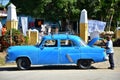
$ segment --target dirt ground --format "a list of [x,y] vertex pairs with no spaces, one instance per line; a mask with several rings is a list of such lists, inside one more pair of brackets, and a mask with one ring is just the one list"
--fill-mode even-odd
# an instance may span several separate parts
[[[116,69],[120,69],[120,47],[114,47],[114,57],[115,67]],[[106,62],[96,63],[91,65],[97,68],[104,68],[102,69],[109,67],[109,62],[107,60]],[[4,52],[0,52],[0,66],[8,66],[8,64],[5,64],[5,57],[6,53]],[[13,65],[15,64],[11,64],[9,65]]]

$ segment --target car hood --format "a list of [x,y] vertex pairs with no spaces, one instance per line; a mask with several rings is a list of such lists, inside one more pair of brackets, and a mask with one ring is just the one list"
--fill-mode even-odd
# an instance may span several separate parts
[[97,37],[95,38],[94,38],[90,41],[88,43],[89,46],[92,46],[101,38]]

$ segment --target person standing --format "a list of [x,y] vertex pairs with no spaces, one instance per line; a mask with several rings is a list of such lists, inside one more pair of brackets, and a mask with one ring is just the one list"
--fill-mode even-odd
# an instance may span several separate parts
[[111,36],[107,36],[107,41],[105,46],[106,50],[107,55],[108,53],[110,67],[108,67],[108,69],[112,69],[113,71],[114,67],[114,61],[113,56],[114,54],[113,43],[111,39],[112,37]]
[[7,32],[6,25],[4,24],[1,30],[2,31],[2,35],[3,37],[6,33]]

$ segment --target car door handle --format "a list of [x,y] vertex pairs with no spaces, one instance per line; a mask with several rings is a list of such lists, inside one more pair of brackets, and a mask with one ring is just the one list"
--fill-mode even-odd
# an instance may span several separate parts
[[59,48],[55,48],[53,49],[57,49]]
[[79,49],[79,47],[74,48],[77,49]]

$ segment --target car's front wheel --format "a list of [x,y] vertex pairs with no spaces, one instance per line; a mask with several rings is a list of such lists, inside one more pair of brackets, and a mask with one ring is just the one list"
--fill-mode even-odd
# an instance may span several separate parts
[[26,70],[29,69],[31,64],[28,58],[18,58],[16,62],[17,62],[17,65],[18,69],[22,70]]
[[90,69],[91,67],[92,60],[79,60],[77,64],[78,67],[84,69]]

